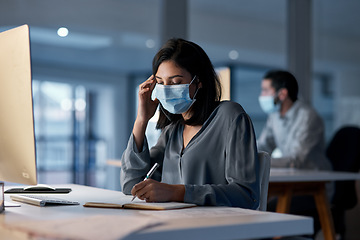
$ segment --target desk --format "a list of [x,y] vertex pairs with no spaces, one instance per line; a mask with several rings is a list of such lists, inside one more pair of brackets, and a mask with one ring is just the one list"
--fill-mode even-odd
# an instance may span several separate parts
[[356,173],[343,172],[323,171],[295,170],[293,169],[270,169],[269,188],[269,196],[273,195],[278,196],[278,202],[276,211],[280,213],[289,213],[292,195],[311,195],[314,197],[319,216],[320,223],[326,240],[331,240],[335,239],[335,232],[328,199],[325,186],[327,182],[334,181],[356,180],[360,179],[360,174]]
[[[146,211],[127,209],[112,209],[86,208],[81,205],[75,206],[47,207],[39,207],[25,204],[20,207],[6,208],[5,213],[0,215],[0,236],[8,226],[7,224],[28,223],[37,220],[50,222],[54,220],[72,220],[81,217],[92,217],[100,215],[111,217],[134,217],[142,220],[146,216],[155,221],[159,221],[158,225],[138,230],[133,234],[126,237],[123,239],[139,239],[143,240],[158,239],[185,239],[189,240],[194,239],[240,239],[263,238],[278,236],[286,236],[308,234],[313,232],[313,221],[311,218],[286,214],[273,213],[242,209],[238,208],[220,207],[197,207],[185,209],[162,211]],[[124,196],[121,192],[77,185],[58,185],[55,187],[70,187],[74,190],[68,194],[56,194],[55,197],[78,201],[82,204],[88,201],[99,201],[114,202]],[[7,201],[11,201],[8,193],[5,197]],[[27,239],[31,237],[24,234],[23,239]],[[122,228],[119,221],[118,228]],[[106,238],[107,233],[104,233],[104,239]],[[100,228],[99,231],[105,231]]]

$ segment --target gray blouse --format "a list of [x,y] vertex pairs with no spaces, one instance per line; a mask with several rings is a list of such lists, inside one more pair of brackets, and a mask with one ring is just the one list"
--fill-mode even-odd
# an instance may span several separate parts
[[159,181],[170,184],[185,184],[184,202],[193,203],[200,205],[235,206],[245,208],[256,209],[259,204],[259,166],[257,154],[256,139],[251,121],[249,117],[240,105],[234,102],[224,101],[219,104],[199,131],[183,150],[183,131],[184,125],[180,123],[175,123],[168,126],[163,130],[156,145],[149,150],[145,139],[142,151],[138,152],[133,136],[130,137],[127,148],[124,152],[122,158],[121,179],[122,189],[125,194],[130,194],[132,187],[137,183],[143,180],[146,174],[156,161],[160,166],[152,178]]

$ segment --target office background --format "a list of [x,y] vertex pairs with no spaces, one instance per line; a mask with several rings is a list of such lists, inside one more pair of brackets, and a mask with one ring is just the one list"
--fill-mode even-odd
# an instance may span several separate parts
[[[326,125],[326,140],[328,141],[339,127],[348,124],[360,126],[360,46],[360,14],[360,1],[354,0],[341,1],[335,0],[250,0],[228,0],[224,1],[212,0],[70,0],[61,1],[47,0],[0,0],[0,31],[24,24],[29,24],[31,43],[35,126],[39,179],[40,183],[77,183],[119,190],[119,169],[106,164],[107,159],[119,159],[126,146],[136,114],[137,85],[148,78],[151,73],[151,59],[167,37],[173,33],[198,43],[208,54],[217,70],[228,72],[231,84],[231,99],[242,104],[254,122],[255,130],[259,135],[267,116],[261,111],[257,99],[263,74],[269,69],[278,68],[287,69],[293,60],[297,60],[293,53],[289,53],[289,48],[296,40],[289,35],[296,25],[290,21],[300,22],[299,42],[294,46],[310,56],[309,78],[300,73],[300,83],[301,97],[312,104],[321,115]],[[295,9],[297,2],[305,2],[305,16]],[[151,141],[156,141],[157,132],[151,129],[148,133]],[[66,27],[69,31],[67,36],[58,36],[67,32],[57,32],[60,27]],[[309,44],[301,45],[303,37],[309,39]],[[308,23],[309,27],[302,33],[301,26]],[[299,56],[303,61],[306,56]]]

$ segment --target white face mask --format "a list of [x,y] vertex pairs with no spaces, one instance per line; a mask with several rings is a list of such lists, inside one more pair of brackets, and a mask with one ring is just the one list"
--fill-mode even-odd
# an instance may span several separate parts
[[195,76],[189,84],[168,85],[156,84],[153,92],[153,96],[158,99],[164,108],[168,111],[173,114],[180,114],[186,112],[192,105],[196,101],[195,97],[197,93],[198,89],[195,93],[193,99],[190,98],[189,87],[197,76]]
[[273,96],[259,96],[259,102],[261,107],[264,112],[268,114],[272,113],[276,111],[279,111],[280,107],[280,104],[275,104],[275,97]]

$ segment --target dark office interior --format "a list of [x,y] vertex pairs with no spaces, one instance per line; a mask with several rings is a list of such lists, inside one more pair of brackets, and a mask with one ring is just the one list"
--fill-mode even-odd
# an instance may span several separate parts
[[[37,160],[40,182],[49,184],[62,183],[77,183],[120,191],[119,167],[109,164],[109,160],[118,160],[126,146],[136,114],[137,86],[151,75],[152,58],[165,40],[174,36],[188,39],[201,45],[208,54],[216,69],[224,78],[229,80],[229,99],[240,103],[249,114],[254,124],[256,134],[260,133],[266,121],[266,114],[262,112],[258,102],[262,77],[267,70],[277,68],[290,70],[298,76],[301,98],[315,107],[324,121],[326,129],[325,134],[327,145],[338,129],[347,125],[360,127],[360,45],[360,1],[314,0],[279,0],[275,1],[261,0],[229,0],[225,1],[209,0],[68,0],[64,1],[44,0],[0,0],[0,32],[24,24],[29,24],[32,59],[33,91]],[[358,217],[360,213],[360,203],[346,213],[347,231],[346,239],[354,240],[360,237]],[[156,141],[158,133],[153,122],[147,132],[150,145]],[[357,181],[357,193],[360,200],[360,185]],[[307,66],[297,65],[299,61],[305,61]]]

